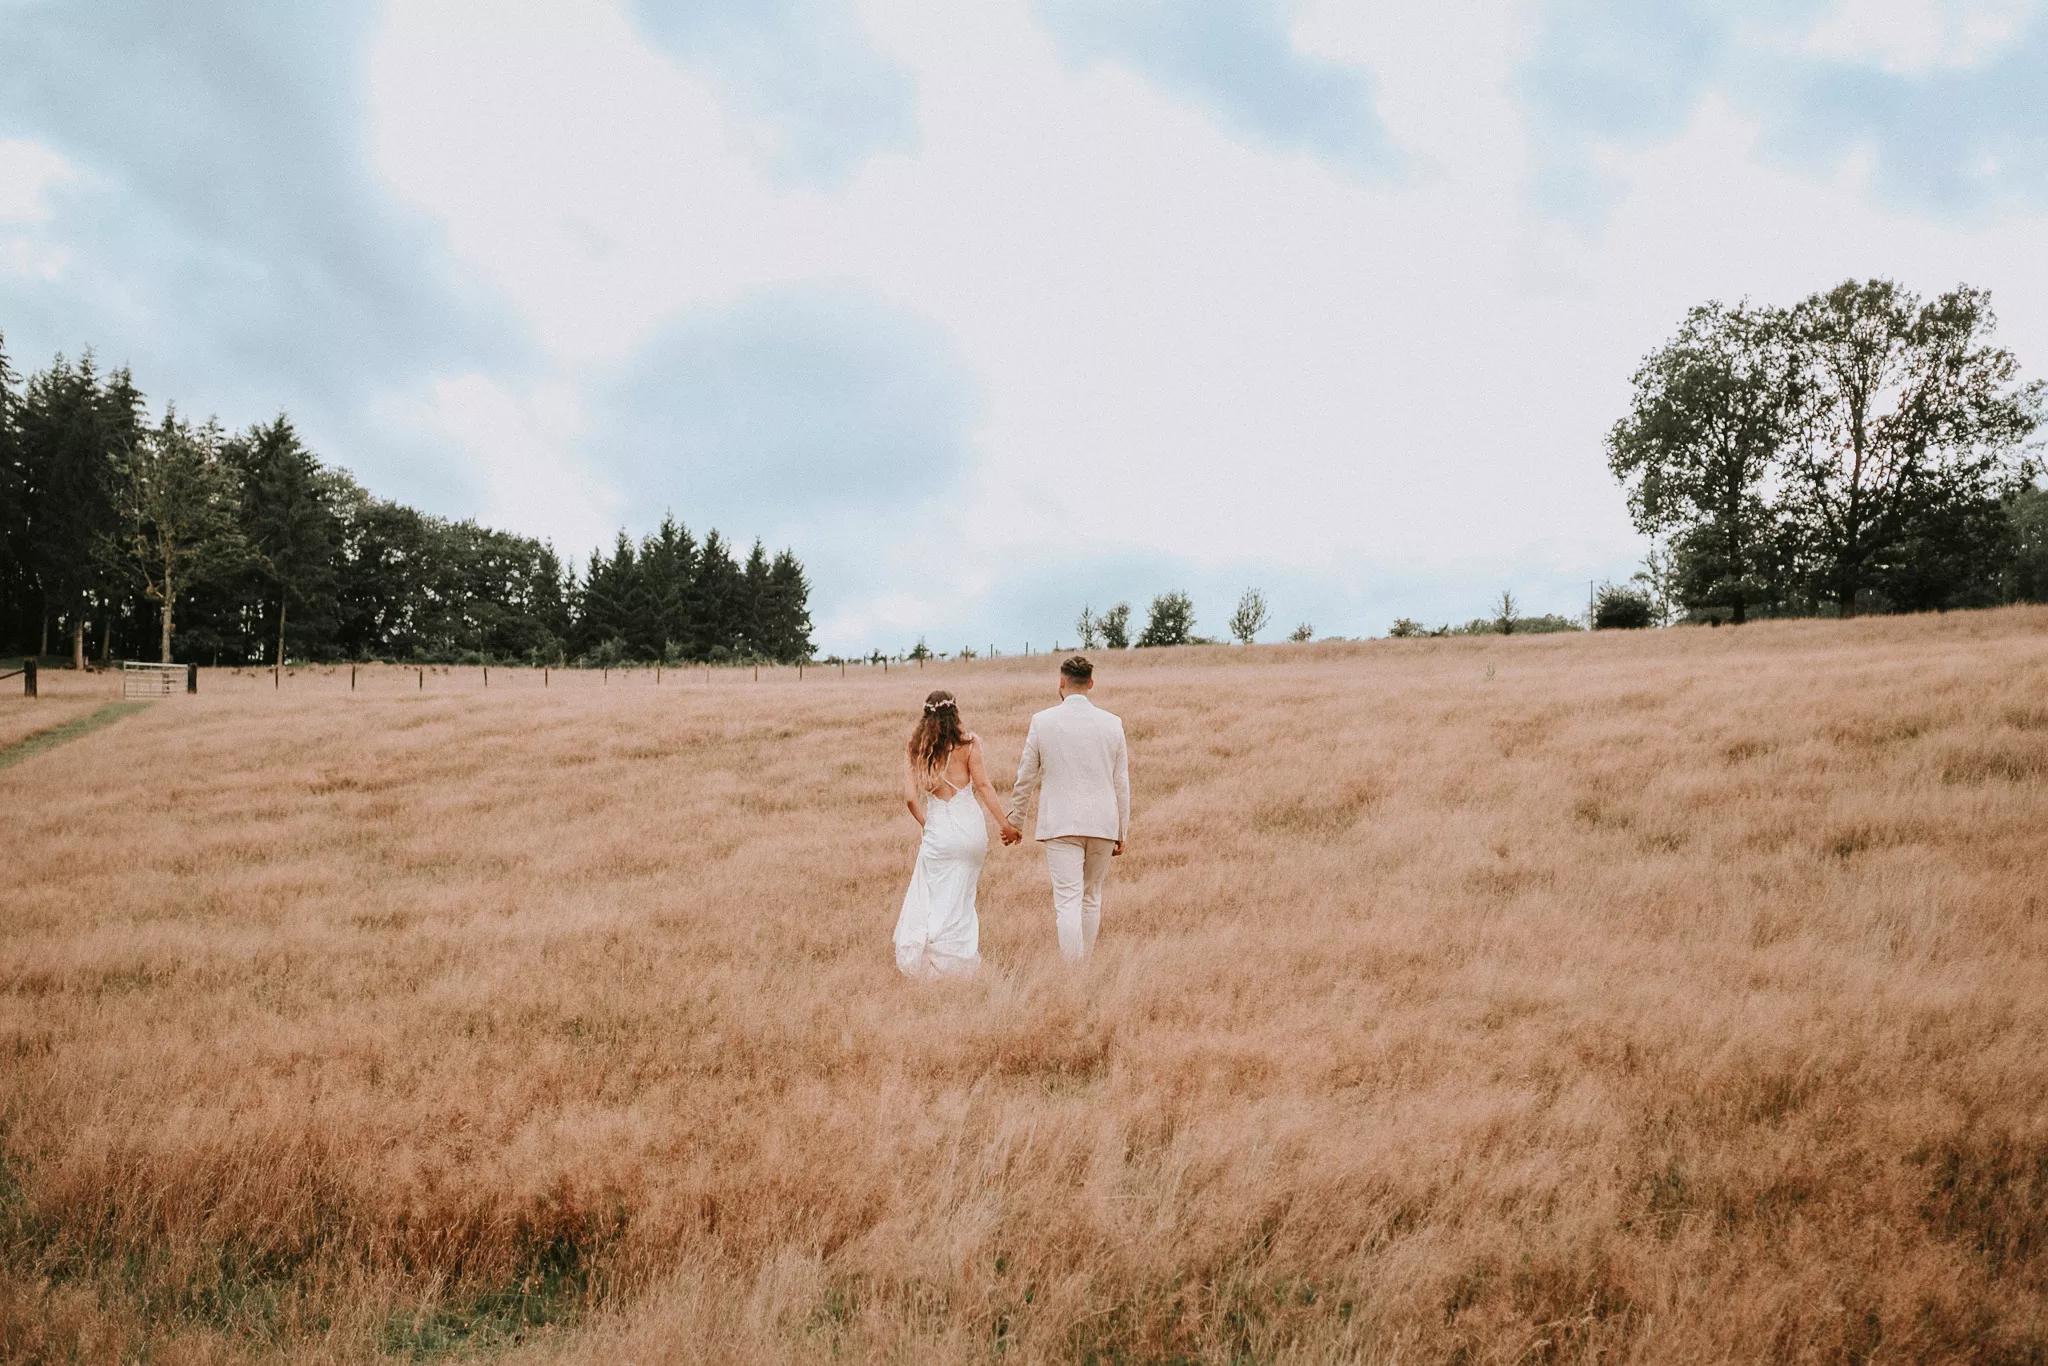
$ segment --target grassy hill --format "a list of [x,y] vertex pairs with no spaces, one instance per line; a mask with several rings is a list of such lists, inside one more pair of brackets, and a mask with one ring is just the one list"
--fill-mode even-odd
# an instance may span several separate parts
[[[1044,657],[891,671],[552,674],[374,670],[231,674],[10,768],[0,904],[0,1359],[347,1360],[500,1352],[517,1361],[2040,1360],[2048,1330],[2048,609],[1616,634],[1166,651],[1099,657],[1097,701],[1125,717],[1133,747],[1134,837],[1109,886],[1099,958],[1083,973],[1060,964],[1037,851],[993,849],[982,887],[984,974],[968,985],[912,986],[893,972],[889,937],[915,846],[896,788],[902,743],[927,687],[953,687],[1000,772],[1056,683]],[[46,701],[83,709],[118,682],[49,675]],[[7,698],[0,735],[36,729]]]

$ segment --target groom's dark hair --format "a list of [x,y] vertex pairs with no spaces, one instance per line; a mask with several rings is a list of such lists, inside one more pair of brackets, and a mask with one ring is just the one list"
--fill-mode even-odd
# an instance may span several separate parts
[[1085,684],[1092,682],[1092,663],[1085,657],[1077,654],[1064,660],[1060,667],[1060,672],[1063,677]]

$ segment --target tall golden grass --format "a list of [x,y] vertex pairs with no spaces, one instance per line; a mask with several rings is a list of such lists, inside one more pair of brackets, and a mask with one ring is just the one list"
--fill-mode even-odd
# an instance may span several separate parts
[[1043,657],[880,674],[580,674],[368,672],[229,676],[11,769],[0,890],[0,1359],[187,1362],[499,1351],[541,1361],[2043,1361],[2048,1329],[2048,610],[1976,614],[1632,634],[1148,652],[1102,659],[1097,700],[1124,716],[1133,746],[1134,842],[1111,879],[1098,958],[1064,968],[1036,848],[992,852],[982,891],[984,973],[967,985],[909,985],[893,971],[889,935],[915,844],[895,788],[901,745],[924,690],[943,679],[1002,765],[1056,682]]
[[120,698],[120,684],[105,674],[44,670],[39,673],[37,698],[26,697],[20,677],[0,680],[0,750],[4,750],[37,733],[57,728],[91,713],[106,702]]

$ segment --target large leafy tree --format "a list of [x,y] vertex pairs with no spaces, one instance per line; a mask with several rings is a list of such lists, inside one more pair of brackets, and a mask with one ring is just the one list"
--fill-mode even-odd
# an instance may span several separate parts
[[337,488],[335,500],[341,512],[342,544],[337,569],[337,644],[343,654],[356,658],[395,658],[412,656],[424,649],[420,628],[431,612],[426,590],[437,550],[430,519],[411,507],[375,499],[352,483]]
[[1633,377],[1631,410],[1608,434],[1609,466],[1627,488],[1630,511],[1639,530],[1651,536],[1670,536],[1681,559],[1680,595],[1689,607],[1725,607],[1736,623],[1777,595],[1780,521],[1774,506],[1779,456],[1800,425],[1809,388],[1790,318],[1778,310],[1711,303],[1692,309],[1674,338],[1646,358]]
[[2007,510],[2011,554],[2004,571],[2001,597],[2010,600],[2048,603],[2048,489],[2030,486],[2015,491],[2007,501]]
[[340,513],[341,549],[336,572],[336,650],[352,657],[522,659],[538,664],[556,658],[571,628],[563,568],[553,550],[539,541],[466,522],[449,523],[404,506],[371,498],[350,480],[330,473],[331,500]]
[[243,551],[237,515],[235,474],[219,455],[223,439],[216,423],[194,428],[172,410],[124,458],[118,500],[120,543],[138,575],[146,598],[159,604],[160,660],[172,663],[174,614],[177,598],[203,576],[241,564]]
[[436,525],[444,572],[439,580],[440,626],[430,650],[440,654],[475,652],[485,657],[518,658],[541,663],[557,654],[567,626],[560,563],[551,548],[533,539],[464,522]]
[[2043,387],[2019,382],[2017,358],[1989,341],[1996,325],[1987,292],[1963,287],[1926,301],[1890,281],[1846,282],[1797,306],[1792,318],[1808,420],[1789,456],[1788,502],[1815,590],[1851,615],[1871,592],[1900,607],[1944,606],[1961,581],[1984,577],[1988,570],[1975,564],[1971,549],[2000,524],[1999,500],[2027,475],[2022,445],[2041,423]]

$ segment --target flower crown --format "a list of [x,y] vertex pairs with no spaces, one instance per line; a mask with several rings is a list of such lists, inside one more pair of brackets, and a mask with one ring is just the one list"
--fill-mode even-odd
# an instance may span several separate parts
[[928,702],[924,704],[924,712],[929,715],[948,708],[956,708],[957,704],[954,700],[949,699],[938,702]]

